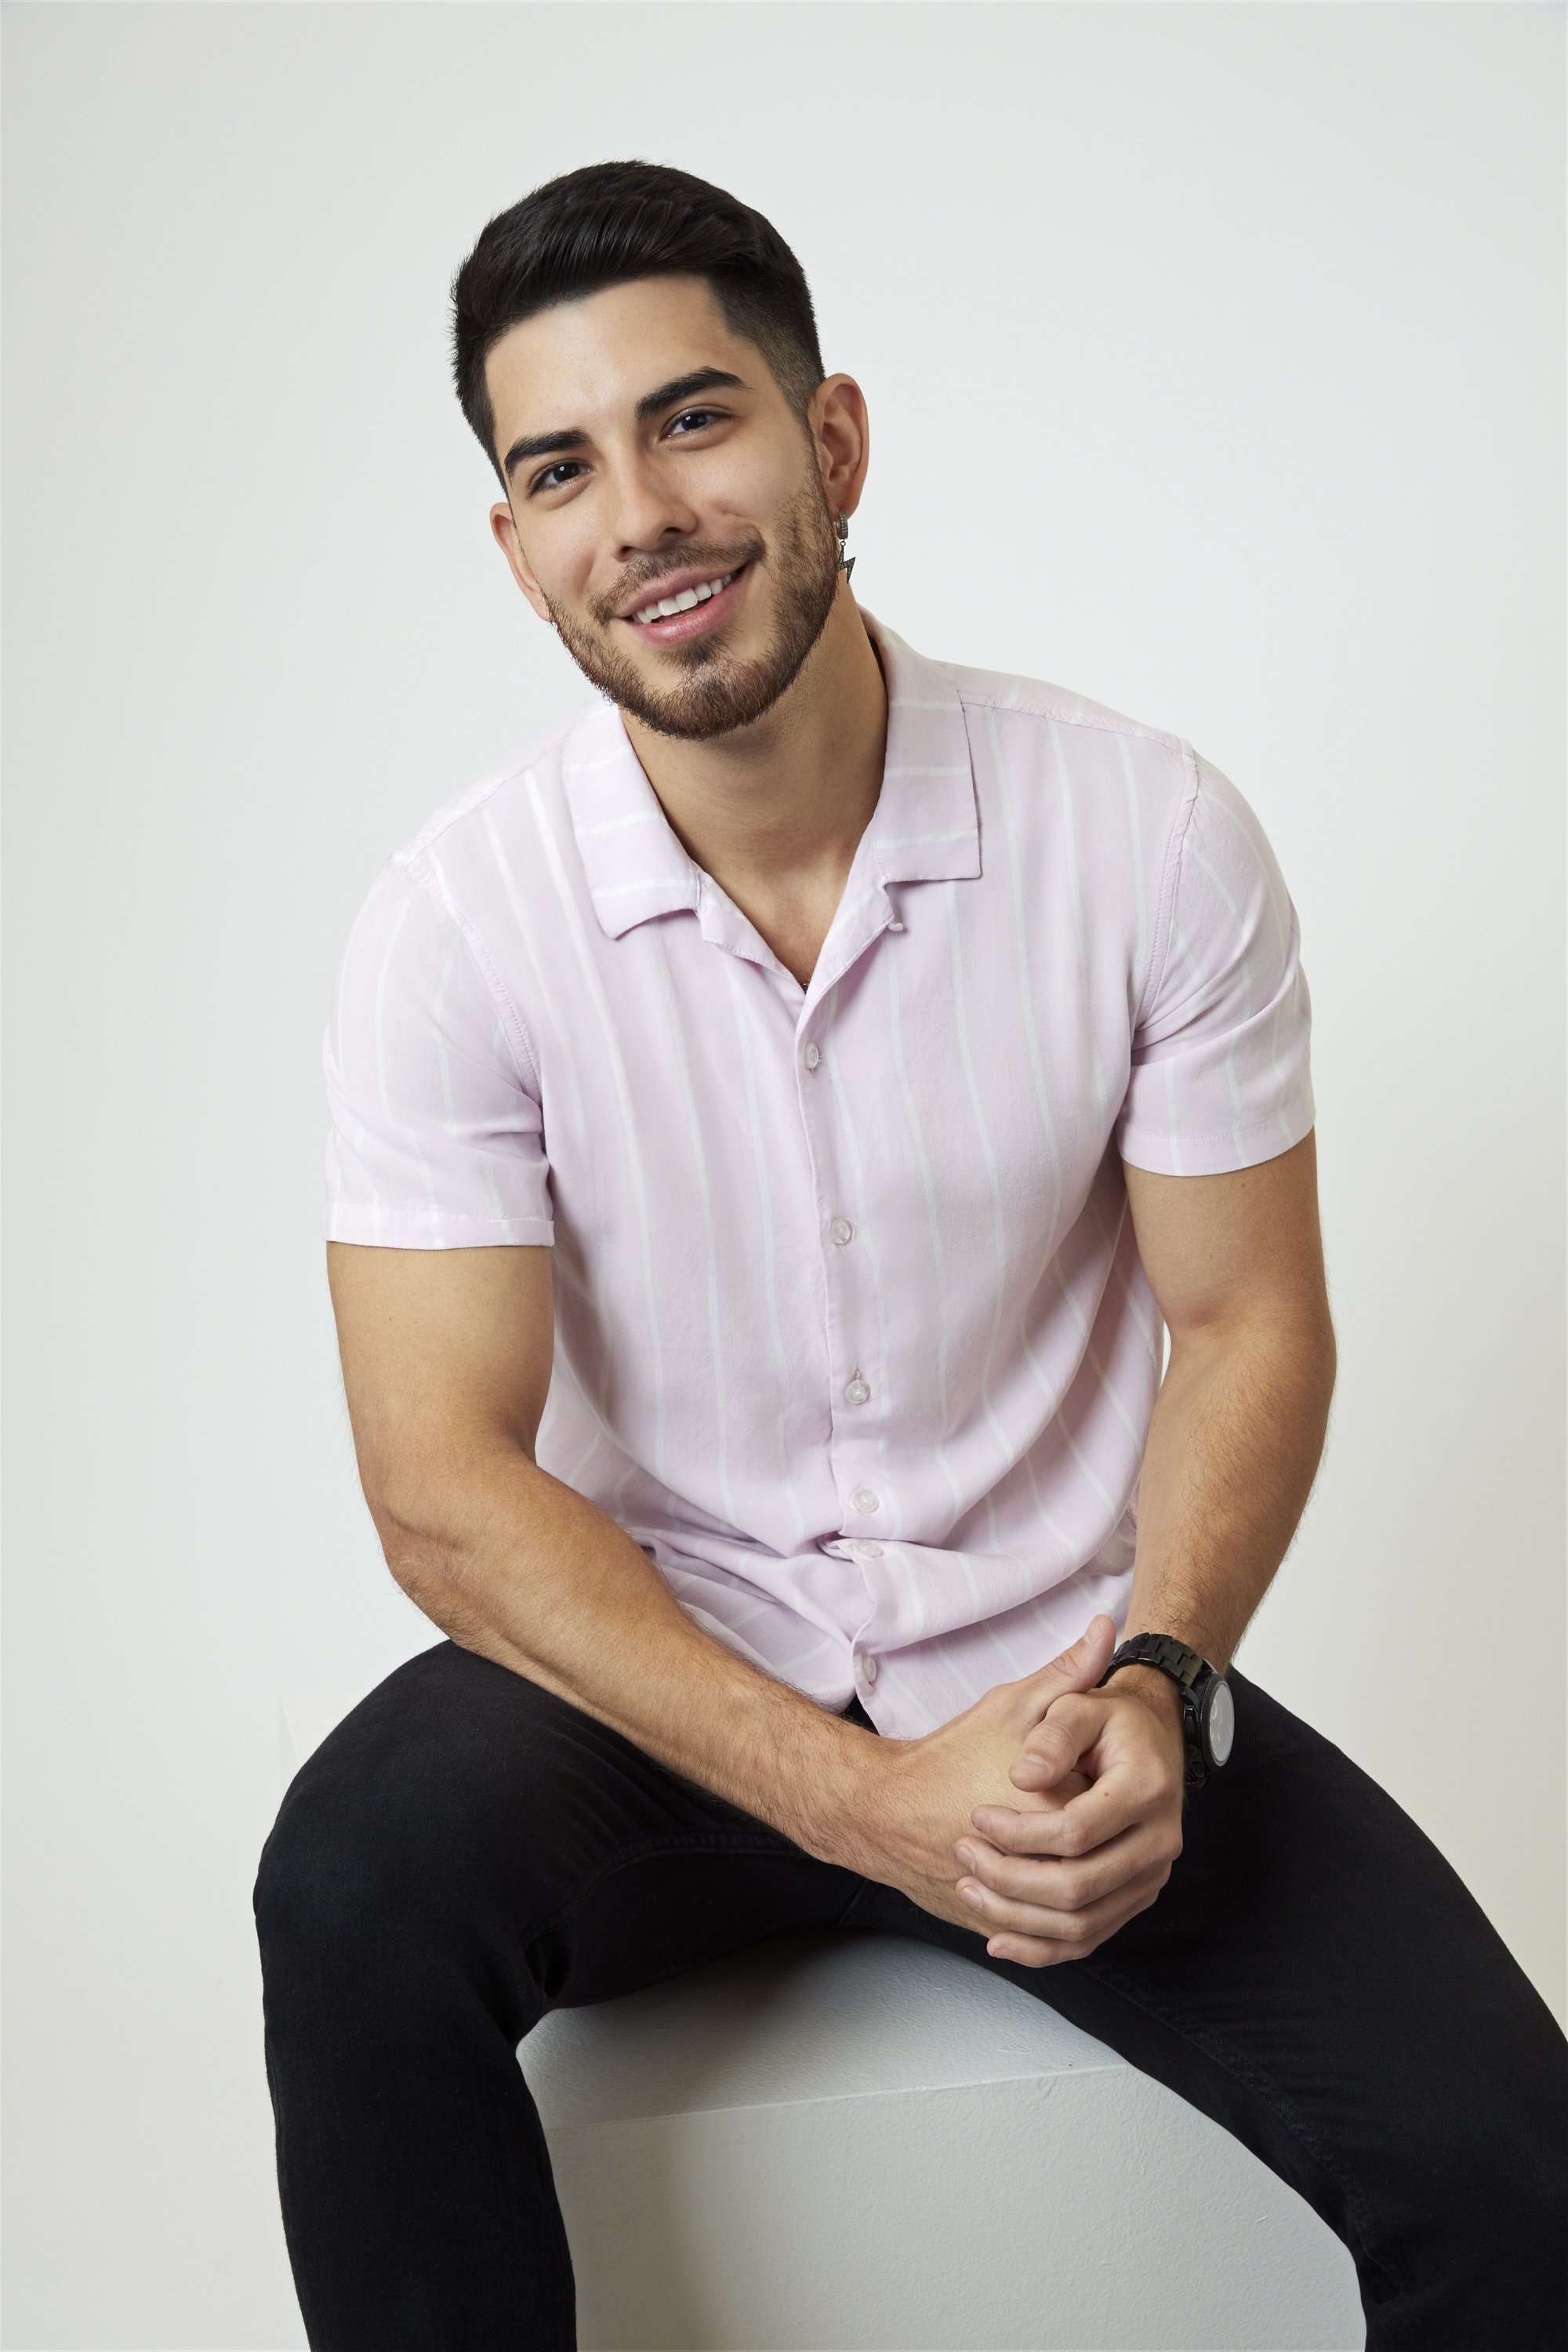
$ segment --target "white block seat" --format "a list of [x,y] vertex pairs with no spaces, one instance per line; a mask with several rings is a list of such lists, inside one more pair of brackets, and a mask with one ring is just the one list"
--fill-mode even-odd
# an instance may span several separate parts
[[577,2277],[581,2352],[850,2352],[1068,2347],[1324,2352],[1365,2343],[1355,2272],[1348,2251],[1299,2195],[1211,2120],[1017,1987],[960,1957],[910,1939],[856,1930],[781,1936],[647,1990],[593,2008],[552,2012],[521,2044],[521,2063],[542,2112]]
[[[1016,1985],[952,1953],[908,1938],[851,1929],[776,1937],[644,1991],[588,2008],[553,2011],[521,2043],[519,2061],[541,2111],[577,2279],[579,2352],[1335,2352],[1364,2345],[1364,2325],[1350,2252],[1300,2196],[1217,2125]],[[291,1769],[361,1694],[301,1694],[285,1704],[285,1767]]]

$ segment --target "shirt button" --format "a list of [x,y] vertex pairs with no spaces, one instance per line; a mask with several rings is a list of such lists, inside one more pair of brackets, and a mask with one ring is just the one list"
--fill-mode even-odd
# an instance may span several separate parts
[[874,1685],[877,1678],[878,1665],[875,1656],[866,1656],[860,1662],[860,1667],[863,1679],[868,1685]]
[[854,1228],[847,1220],[837,1216],[831,1223],[829,1228],[830,1238],[835,1244],[841,1245],[845,1244],[851,1239]]
[[870,1391],[868,1384],[863,1379],[857,1377],[847,1383],[844,1392],[847,1402],[853,1405],[859,1405],[868,1401]]
[[804,1056],[806,1067],[812,1070],[816,1069],[821,1057],[819,1049],[814,1042],[805,1046]]
[[879,1498],[874,1491],[862,1486],[854,1490],[849,1498],[854,1509],[859,1514],[870,1514],[879,1507]]
[[891,919],[887,927],[890,931],[901,932],[905,928],[901,921],[897,919]]
[[879,1544],[872,1542],[856,1544],[853,1549],[858,1557],[873,1559],[880,1559],[883,1555],[883,1548]]

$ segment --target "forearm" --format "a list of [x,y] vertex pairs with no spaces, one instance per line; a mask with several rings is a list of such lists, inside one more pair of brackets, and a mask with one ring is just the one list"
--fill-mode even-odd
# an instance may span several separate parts
[[491,1453],[445,1480],[439,1504],[377,1517],[389,1567],[411,1599],[456,1642],[517,1672],[616,1729],[659,1762],[770,1824],[819,1859],[861,1868],[870,1780],[882,1778],[879,1739],[744,1661],[696,1624],[637,1544],[605,1513],[514,1450]]
[[1322,1449],[1334,1377],[1333,1335],[1322,1318],[1279,1317],[1252,1326],[1208,1326],[1175,1342],[1152,1418],[1140,1486],[1136,1562],[1124,1635],[1148,1631],[1173,1633],[1224,1670],[1289,1548],[1313,1482]]

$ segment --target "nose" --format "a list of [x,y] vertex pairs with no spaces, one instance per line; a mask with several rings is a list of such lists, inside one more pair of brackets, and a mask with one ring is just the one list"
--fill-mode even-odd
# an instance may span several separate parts
[[616,477],[616,501],[611,527],[616,535],[617,560],[623,562],[696,535],[699,519],[695,509],[682,495],[670,470],[641,456],[617,469]]

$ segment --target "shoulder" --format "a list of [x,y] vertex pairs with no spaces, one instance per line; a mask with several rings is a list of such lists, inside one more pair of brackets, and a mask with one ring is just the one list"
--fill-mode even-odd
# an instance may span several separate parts
[[969,666],[942,665],[963,706],[976,778],[987,783],[1020,822],[1081,828],[1085,843],[1104,837],[1108,848],[1139,865],[1168,859],[1188,823],[1200,784],[1200,761],[1186,738],[1043,678]]
[[968,666],[942,664],[966,709],[992,712],[1018,720],[1018,732],[1055,730],[1069,738],[1120,737],[1184,762],[1190,757],[1190,747],[1183,737],[1113,709],[1068,688],[1032,677]]
[[1090,809],[1106,798],[1136,803],[1144,818],[1183,824],[1198,786],[1198,763],[1191,743],[1175,732],[1122,712],[1070,688],[1031,676],[967,666],[943,665],[963,709],[976,763],[994,761],[999,783],[1032,778]]
[[432,871],[458,871],[474,861],[489,866],[499,848],[535,846],[564,803],[565,778],[572,766],[593,750],[608,706],[598,698],[532,746],[434,808],[417,830],[390,854],[387,870],[401,869],[427,881]]
[[476,946],[478,934],[520,911],[536,894],[536,878],[550,864],[571,828],[568,778],[596,755],[614,707],[597,698],[547,736],[434,807],[416,830],[386,854],[366,888],[351,930],[351,941],[399,926],[405,953],[416,936],[445,937],[456,927]]

